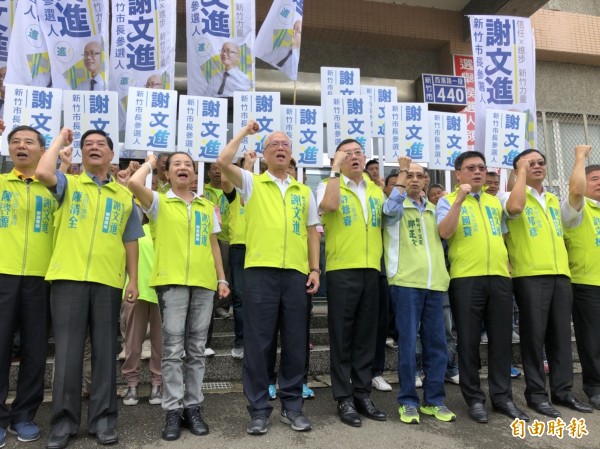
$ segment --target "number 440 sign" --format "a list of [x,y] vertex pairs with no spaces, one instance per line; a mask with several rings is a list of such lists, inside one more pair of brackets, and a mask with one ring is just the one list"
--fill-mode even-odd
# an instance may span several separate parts
[[456,106],[466,106],[466,85],[465,78],[461,76],[422,74],[423,96],[424,102],[434,104]]

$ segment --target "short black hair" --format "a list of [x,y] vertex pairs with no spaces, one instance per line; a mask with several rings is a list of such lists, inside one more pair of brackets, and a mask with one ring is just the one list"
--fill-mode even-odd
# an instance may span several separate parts
[[535,149],[527,149],[522,152],[514,158],[513,163],[513,168],[516,169],[518,161],[524,156],[525,156],[534,152],[538,153],[543,159],[546,162],[546,158],[544,154],[539,151]]
[[600,165],[596,164],[592,165],[590,165],[586,167],[585,171],[586,175],[588,175],[593,172],[595,171],[599,171],[600,169]]
[[387,186],[389,182],[390,179],[394,177],[398,177],[398,172],[396,171],[394,171],[392,172],[386,176],[385,181],[385,185]]
[[377,159],[373,159],[369,161],[368,161],[365,166],[365,169],[368,169],[370,165],[376,164],[379,165],[379,161]]
[[495,178],[500,176],[497,172],[493,170],[490,170],[486,172],[486,176],[490,176]]
[[472,158],[479,158],[483,160],[484,164],[486,164],[485,156],[481,152],[475,151],[467,151],[462,153],[455,159],[455,163],[454,166],[456,171],[461,170],[463,162],[467,159]]
[[[192,162],[193,165],[194,163],[194,162],[192,158],[187,152],[177,151],[169,154],[169,155],[166,162],[166,166],[165,168],[167,172],[169,169],[172,157],[176,155],[181,154],[188,156],[189,158]],[[194,169],[195,171],[195,166]]]
[[112,140],[105,131],[97,129],[91,129],[87,131],[81,136],[80,143],[80,147],[83,148],[85,139],[89,136],[95,134],[99,134],[106,138],[108,146],[109,146],[110,150],[113,150],[114,146]]
[[23,125],[16,127],[12,129],[8,135],[7,140],[8,143],[10,144],[11,139],[14,134],[21,131],[29,131],[35,133],[39,144],[42,148],[45,148],[45,140],[42,134],[37,130],[29,126]]
[[442,190],[446,189],[442,185],[438,183],[433,183],[435,184],[431,184],[428,188],[428,190],[427,195],[428,193],[428,196],[432,189],[437,188],[438,188]]
[[357,140],[353,139],[345,139],[341,141],[336,148],[336,152],[340,150],[341,146],[351,143],[356,143],[360,146],[364,153],[364,149],[361,144]]

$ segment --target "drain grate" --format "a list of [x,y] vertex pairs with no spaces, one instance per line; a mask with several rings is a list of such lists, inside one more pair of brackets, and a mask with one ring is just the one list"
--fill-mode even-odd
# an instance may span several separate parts
[[203,390],[222,390],[231,389],[233,385],[229,382],[205,382],[203,385]]

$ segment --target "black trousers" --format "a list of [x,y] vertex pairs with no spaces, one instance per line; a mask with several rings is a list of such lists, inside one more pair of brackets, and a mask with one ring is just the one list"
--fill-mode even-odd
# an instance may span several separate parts
[[[21,276],[0,274],[0,428],[6,428],[12,423],[33,421],[37,411],[43,400],[45,370],[48,341],[47,319],[50,284],[38,276]],[[16,397],[10,410],[5,404],[9,388],[9,376],[13,338],[17,328],[20,332],[21,350],[21,359],[17,384]]]
[[378,325],[379,291],[379,271],[374,269],[346,269],[327,272],[328,323],[330,343],[330,368],[333,397],[336,401],[349,399],[353,397],[360,399],[369,397],[371,390],[372,370]]
[[477,402],[485,403],[485,394],[480,387],[479,367],[480,361],[479,354],[481,325],[483,321],[488,334],[488,354],[489,368],[488,377],[489,393],[492,404],[501,404],[512,400],[510,373],[511,357],[512,314],[513,300],[511,279],[503,276],[480,276],[451,279],[449,293],[451,307],[456,326],[460,381],[459,385],[464,398],[469,406]]
[[248,410],[251,416],[264,415],[269,416],[273,407],[268,403],[269,371],[270,362],[276,341],[276,330],[278,326],[281,342],[281,353],[278,377],[279,395],[283,409],[298,412],[302,410],[302,389],[306,351],[307,328],[306,323],[308,305],[306,291],[307,275],[294,270],[271,268],[247,268],[244,272],[244,305],[242,309],[244,322],[244,344],[243,377],[244,392],[249,403]]
[[582,366],[583,388],[586,395],[590,397],[600,394],[600,286],[587,285],[581,284],[572,284],[573,300],[573,321],[579,357]]
[[386,275],[379,275],[379,285],[377,330],[374,359],[372,369],[372,377],[382,376],[385,366],[385,356],[386,340],[388,335],[389,323],[390,293]]
[[50,296],[56,352],[52,404],[51,435],[77,434],[80,425],[82,372],[84,346],[88,327],[92,345],[92,378],[88,414],[88,431],[92,433],[116,427],[117,419],[116,366],[117,340],[122,291],[99,283],[68,281],[53,281]]
[[552,398],[566,400],[572,397],[573,369],[571,346],[571,328],[572,292],[570,280],[565,276],[548,275],[513,278],[515,296],[519,309],[520,319],[521,352],[526,384],[525,397],[528,403],[547,402],[546,377],[543,366],[543,356],[544,344],[550,372],[550,387]]

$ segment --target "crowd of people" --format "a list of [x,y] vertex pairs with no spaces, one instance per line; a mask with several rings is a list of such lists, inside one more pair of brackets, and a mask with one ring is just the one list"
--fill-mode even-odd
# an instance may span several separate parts
[[[276,394],[281,402],[279,420],[296,431],[309,431],[313,425],[303,411],[303,401],[315,395],[308,385],[311,298],[320,288],[321,266],[325,264],[332,393],[341,423],[360,428],[363,418],[384,422],[388,417],[371,399],[372,389],[393,390],[382,374],[390,321],[398,351],[398,410],[400,422],[417,425],[424,414],[443,422],[456,421],[456,414],[445,405],[445,382],[458,383],[472,421],[488,423],[487,396],[495,412],[529,422],[529,416],[515,404],[511,387],[514,300],[518,306],[526,405],[535,412],[552,418],[560,416],[557,404],[585,414],[600,408],[600,367],[597,331],[600,291],[600,165],[586,165],[592,147],[577,145],[568,195],[562,202],[545,188],[546,157],[537,150],[524,150],[516,159],[507,192],[499,193],[499,179],[479,152],[465,151],[455,160],[456,190],[447,194],[439,183],[430,185],[426,168],[401,155],[394,173],[381,180],[377,162],[367,162],[361,143],[349,138],[337,145],[329,176],[319,184],[316,196],[297,177],[290,138],[283,132],[274,132],[264,140],[260,174],[251,173],[258,156],[253,150],[236,159],[242,141],[260,129],[252,119],[233,138],[208,170],[209,182],[198,196],[195,163],[187,153],[149,154],[143,165],[133,161],[126,170],[111,169],[113,142],[103,131],[91,130],[81,135],[82,169],[74,175],[70,166],[73,131],[64,127],[47,150],[41,133],[25,125],[12,129],[7,138],[14,170],[0,176],[0,237],[6,251],[0,265],[0,448],[9,430],[21,441],[35,441],[42,435],[34,417],[42,401],[49,326],[53,328],[55,353],[49,449],[64,449],[80,429],[83,384],[89,393],[87,430],[103,445],[117,443],[117,365],[119,320],[124,341],[125,406],[138,404],[139,365],[145,338],[150,337],[151,404],[161,404],[166,416],[161,438],[178,440],[184,427],[197,436],[209,433],[202,388],[215,313],[223,318],[233,311],[235,337],[231,357],[243,360],[242,375],[249,416],[248,434],[266,434]],[[12,343],[16,331],[21,339],[21,361],[15,399],[10,408],[6,404]],[[574,396],[571,345],[571,311],[583,373],[583,388],[590,404]],[[479,346],[484,330],[488,339],[488,394],[481,388]],[[281,348],[279,371],[275,373],[278,336]],[[550,371],[548,395],[544,356]],[[326,260],[320,260],[322,236]],[[155,172],[152,187],[145,181]],[[91,360],[91,377],[84,372]]]

